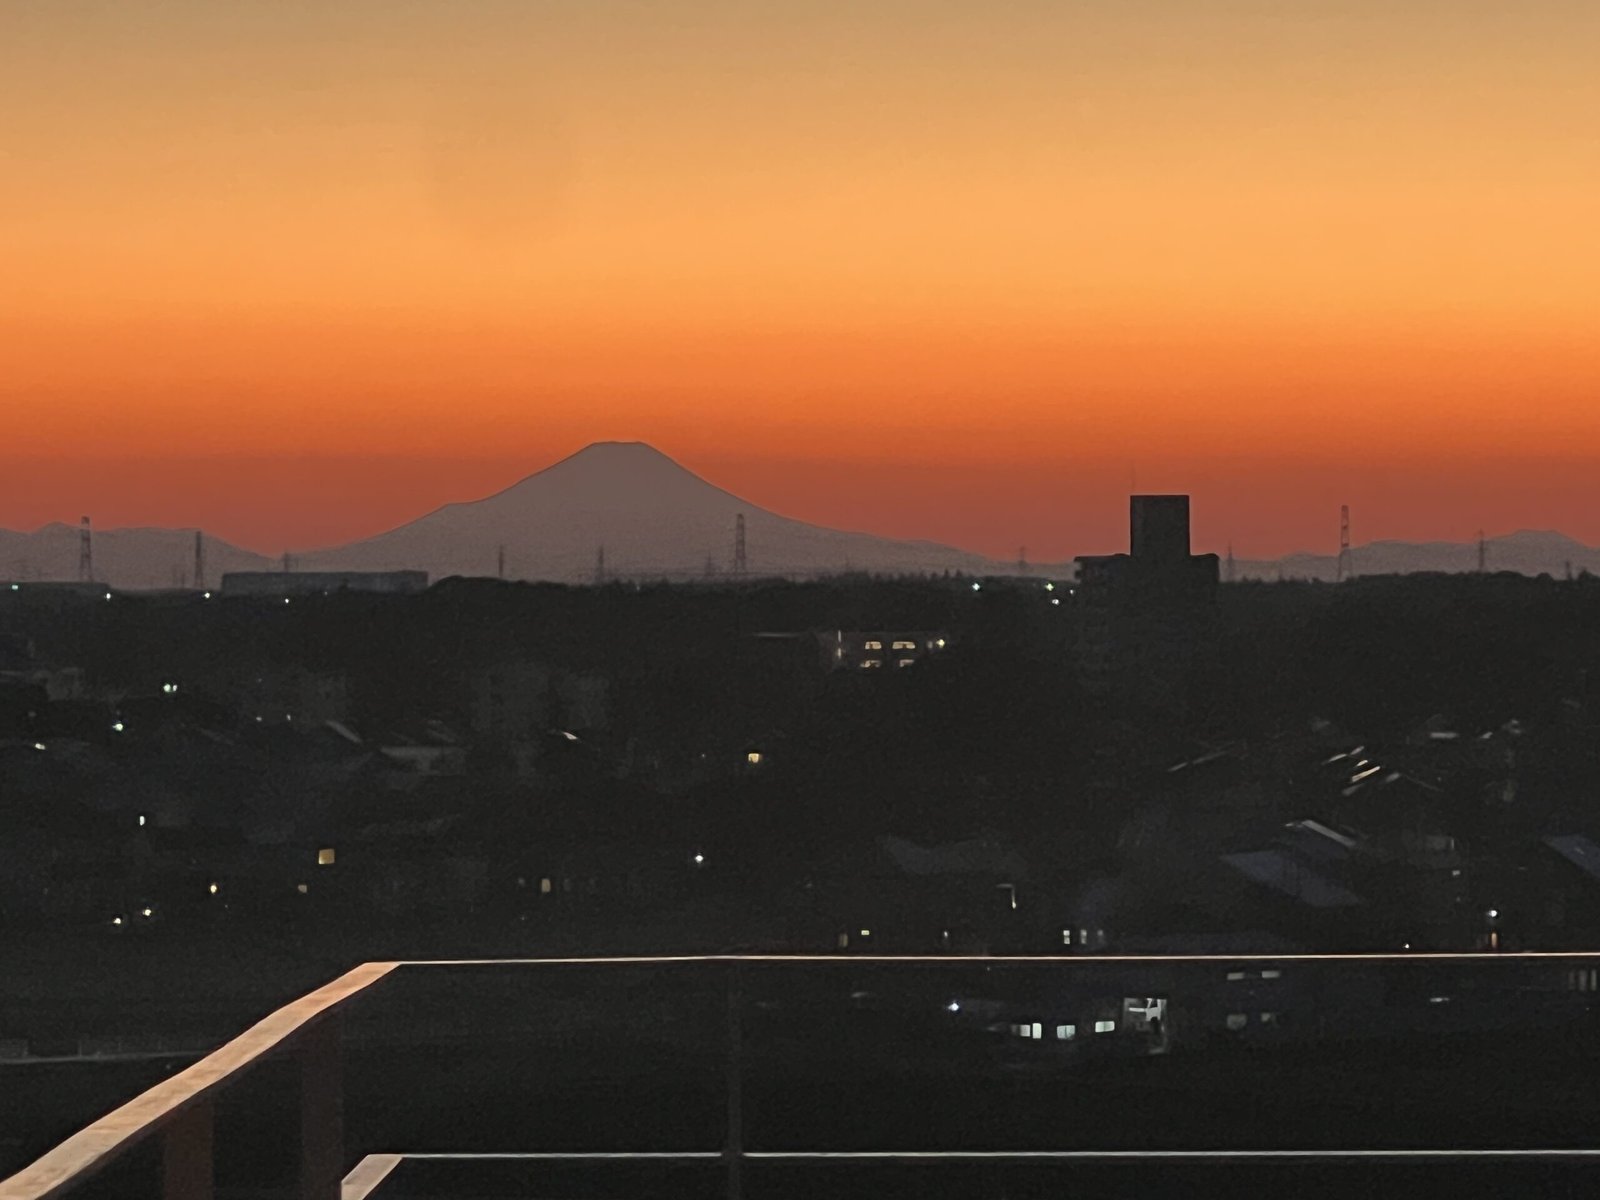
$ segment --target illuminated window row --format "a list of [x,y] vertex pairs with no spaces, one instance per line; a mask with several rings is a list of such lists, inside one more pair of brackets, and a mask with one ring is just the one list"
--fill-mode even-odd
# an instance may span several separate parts
[[[1026,1039],[1044,1040],[1043,1025],[1039,1022],[1011,1024],[1010,1030],[1013,1035]],[[1076,1039],[1077,1034],[1077,1024],[1059,1024],[1054,1027],[1055,1039],[1064,1041]],[[1096,1034],[1114,1033],[1117,1027],[1115,1020],[1096,1020],[1093,1027]]]

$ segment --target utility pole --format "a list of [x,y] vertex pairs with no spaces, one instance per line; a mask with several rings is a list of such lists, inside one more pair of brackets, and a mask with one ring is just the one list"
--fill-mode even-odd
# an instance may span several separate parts
[[92,529],[90,516],[82,516],[80,524],[78,579],[85,584],[93,581]]
[[205,586],[205,557],[203,532],[196,529],[194,541],[194,586],[196,590],[203,590]]
[[1350,511],[1348,505],[1342,505],[1340,512],[1340,546],[1336,574],[1337,581],[1342,582],[1351,577]]
[[1228,543],[1225,568],[1225,580],[1230,583],[1236,582],[1236,565],[1232,543]]

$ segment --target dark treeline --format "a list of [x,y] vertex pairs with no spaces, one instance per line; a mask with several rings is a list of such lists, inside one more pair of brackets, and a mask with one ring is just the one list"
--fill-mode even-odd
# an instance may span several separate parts
[[[341,594],[280,600],[118,595],[109,600],[35,588],[0,596],[0,634],[15,656],[82,672],[82,696],[59,703],[12,671],[0,697],[0,815],[14,846],[72,844],[118,863],[160,859],[162,839],[181,844],[192,893],[214,864],[288,856],[275,888],[303,877],[294,857],[337,843],[347,878],[367,845],[375,896],[396,862],[450,855],[478,864],[472,900],[590,874],[596,860],[670,875],[697,854],[705,867],[655,890],[681,899],[685,886],[756,898],[869,850],[888,834],[927,846],[993,837],[1077,876],[1128,870],[1130,852],[1159,863],[1146,829],[1177,845],[1194,835],[1181,806],[1239,804],[1242,777],[1278,799],[1233,821],[1228,837],[1304,815],[1359,825],[1376,819],[1310,770],[1325,752],[1305,738],[1319,720],[1443,790],[1414,823],[1487,846],[1581,824],[1599,774],[1592,678],[1600,655],[1600,581],[1454,576],[1362,579],[1348,584],[1239,584],[1220,589],[1215,644],[1178,703],[1158,707],[1140,695],[1086,696],[1076,682],[1076,602],[1065,580],[1048,592],[1042,579],[837,580],[574,588],[449,579],[414,597]],[[329,735],[322,722],[257,721],[252,683],[287,670],[340,679],[338,721],[360,745]],[[903,671],[830,670],[835,632],[914,632],[947,643]],[[1406,744],[1429,721],[1466,740],[1519,723],[1516,764],[1440,766]],[[1204,803],[1173,794],[1171,766],[1219,746],[1258,748],[1199,790]],[[525,690],[515,727],[482,725],[482,672],[528,663],[505,687]],[[435,734],[458,756],[413,778],[394,762],[435,753]],[[1513,769],[1519,802],[1513,809],[1478,804]]]

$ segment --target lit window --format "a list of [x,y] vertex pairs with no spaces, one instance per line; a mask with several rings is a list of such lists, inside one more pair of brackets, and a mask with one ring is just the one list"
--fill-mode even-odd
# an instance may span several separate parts
[[1095,1022],[1095,1032],[1098,1034],[1114,1032],[1116,1028],[1116,1023],[1112,1020],[1100,1020]]
[[754,766],[759,765],[762,760],[762,754],[757,751],[751,751],[746,754],[747,764]]
[[946,644],[946,639],[940,638],[935,640],[934,645],[937,648],[944,648]]
[[1037,1022],[1031,1024],[1031,1037],[1036,1040],[1042,1040],[1042,1024]]
[[1062,944],[1065,946],[1071,946],[1073,943],[1071,929],[1064,929],[1061,931],[1062,937]]
[[1246,973],[1242,971],[1231,971],[1227,973],[1227,981],[1241,981],[1246,978]]
[[296,889],[298,893],[303,895],[308,894],[309,889],[307,883],[298,883]]
[[898,667],[903,668],[908,667],[914,664],[915,660],[911,658],[902,658],[898,660]]
[[862,669],[868,669],[881,668],[882,664],[882,659],[868,659],[862,661],[861,665]]
[[1259,1014],[1261,1024],[1277,1024],[1278,1013],[1271,1011],[1264,1011]]
[[897,640],[892,643],[892,649],[897,650],[916,650],[916,643],[912,641],[902,640]]
[[209,885],[208,890],[210,894],[215,895],[219,892],[219,885],[214,882]]
[[1226,1027],[1231,1031],[1238,1031],[1243,1029],[1247,1026],[1248,1020],[1247,1015],[1242,1013],[1234,1013],[1228,1015],[1226,1019]]
[[869,640],[864,643],[864,648],[870,650],[883,650],[882,642],[877,640]]
[[549,895],[553,890],[553,880],[548,877],[543,877],[540,881],[539,890],[542,895]]
[[1076,1034],[1076,1027],[1072,1024],[1056,1025],[1056,1038],[1059,1040],[1071,1040],[1075,1038]]
[[336,860],[336,851],[332,847],[319,849],[317,856],[317,864],[320,866],[333,865]]
[[839,933],[837,940],[837,949],[847,949],[849,945],[849,933]]
[[871,936],[871,931],[864,928],[860,930],[860,936],[864,938]]
[[140,814],[137,819],[138,826],[143,828],[146,824],[146,815]]
[[1276,969],[1266,969],[1261,972],[1261,979],[1276,979],[1281,977],[1281,971]]

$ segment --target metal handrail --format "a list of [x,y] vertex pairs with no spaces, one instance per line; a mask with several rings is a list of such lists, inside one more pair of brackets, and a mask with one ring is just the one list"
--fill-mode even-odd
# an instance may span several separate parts
[[0,1182],[0,1200],[48,1200],[83,1182],[129,1149],[169,1126],[240,1072],[292,1040],[305,1029],[394,971],[399,962],[370,962],[357,967],[329,983],[279,1009],[198,1062],[158,1084],[72,1136],[10,1178]]
[[[51,1200],[79,1184],[152,1135],[198,1137],[197,1150],[210,1163],[210,1113],[206,1111],[200,1133],[184,1129],[184,1115],[206,1106],[212,1094],[269,1053],[282,1049],[335,1010],[402,967],[541,966],[712,964],[734,967],[772,963],[824,965],[897,964],[945,965],[968,964],[1021,966],[1119,964],[1357,961],[1386,962],[1596,960],[1600,951],[1369,953],[1008,955],[724,954],[645,956],[495,958],[384,961],[365,963],[276,1011],[212,1053],[79,1131],[0,1184],[0,1200]],[[731,1150],[735,1158],[758,1157],[736,1145]]]

